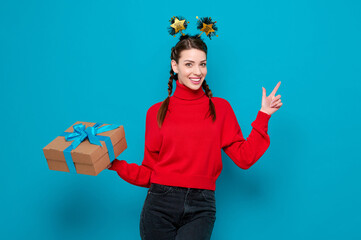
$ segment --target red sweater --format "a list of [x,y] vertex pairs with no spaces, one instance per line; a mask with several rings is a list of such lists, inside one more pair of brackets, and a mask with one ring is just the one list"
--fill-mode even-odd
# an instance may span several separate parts
[[201,86],[198,90],[191,89],[176,80],[176,89],[170,99],[168,110],[163,125],[159,128],[157,122],[157,113],[162,102],[158,102],[149,108],[146,115],[145,146],[143,163],[139,165],[121,160],[115,159],[110,170],[116,171],[121,178],[134,185],[149,188],[151,183],[183,187],[215,190],[216,181],[222,170],[221,148],[232,160],[236,165],[243,169],[249,169],[265,152],[270,144],[270,139],[267,133],[270,114],[259,111],[255,120],[251,125],[253,129],[246,141],[243,136],[234,112],[230,104],[227,100],[217,97],[212,97],[216,112],[216,121],[212,122],[211,117],[205,118],[209,107],[209,100]]

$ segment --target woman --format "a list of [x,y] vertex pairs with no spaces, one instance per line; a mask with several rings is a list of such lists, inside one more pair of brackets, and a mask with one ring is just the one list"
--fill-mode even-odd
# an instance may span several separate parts
[[[205,79],[207,72],[207,45],[197,36],[190,36],[188,34],[181,37],[179,42],[172,48],[171,57],[171,68],[168,86],[168,97],[163,101],[153,105],[147,110],[146,123],[144,159],[140,166],[134,163],[129,164],[124,160],[115,160],[108,166],[110,170],[116,171],[121,178],[130,183],[139,186],[149,188],[140,217],[140,233],[142,239],[188,239],[210,239],[216,217],[215,183],[222,170],[221,148],[241,169],[249,169],[264,153],[270,144],[270,139],[267,133],[269,117],[282,106],[280,95],[274,96],[280,84],[280,81],[271,94],[266,98],[266,91],[263,87],[262,106],[258,113],[255,121],[251,124],[253,128],[247,140],[243,136],[235,115],[229,102],[219,97],[212,97],[212,93]],[[176,80],[176,89],[171,97],[173,80]]]

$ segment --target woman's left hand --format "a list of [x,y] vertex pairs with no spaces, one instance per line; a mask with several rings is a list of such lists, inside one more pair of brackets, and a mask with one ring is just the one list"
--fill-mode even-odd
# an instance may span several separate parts
[[281,80],[276,86],[268,97],[266,95],[266,90],[263,86],[262,89],[263,89],[262,104],[261,111],[268,113],[270,115],[271,115],[278,110],[283,104],[280,99],[281,95],[279,95],[275,96],[276,93],[281,83]]

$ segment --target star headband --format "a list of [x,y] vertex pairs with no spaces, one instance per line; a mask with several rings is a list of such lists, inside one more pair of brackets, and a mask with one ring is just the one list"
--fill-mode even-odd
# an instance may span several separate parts
[[[204,33],[206,33],[206,36],[210,38],[213,36],[219,37],[215,34],[218,29],[215,25],[216,21],[212,21],[211,17],[204,17],[199,19],[197,15],[196,18],[198,19],[197,24],[197,29],[201,31],[201,33],[197,36],[199,37]],[[173,16],[169,22],[171,22],[171,24],[169,28],[168,26],[168,31],[170,35],[176,36],[176,34],[181,33],[183,37],[185,34],[181,31],[186,29],[188,27],[188,23],[184,17],[178,17]]]

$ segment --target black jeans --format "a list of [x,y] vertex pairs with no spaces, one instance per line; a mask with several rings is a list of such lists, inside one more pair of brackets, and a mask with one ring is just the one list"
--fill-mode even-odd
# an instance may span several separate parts
[[215,191],[203,189],[176,187],[152,183],[148,191],[141,214],[140,221],[140,235],[142,240],[193,240],[210,240],[216,218],[216,212]]

